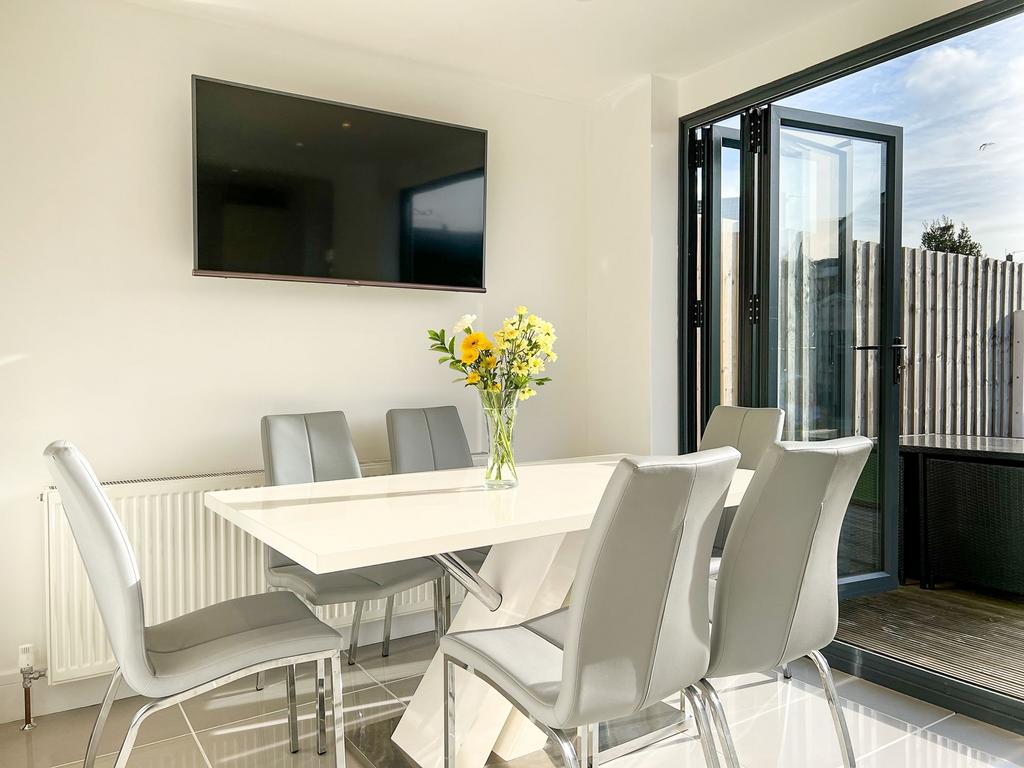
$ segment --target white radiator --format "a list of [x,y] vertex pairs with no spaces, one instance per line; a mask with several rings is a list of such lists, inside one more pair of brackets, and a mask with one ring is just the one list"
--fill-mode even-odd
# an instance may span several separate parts
[[[141,572],[147,625],[162,622],[217,602],[265,591],[263,545],[202,506],[205,491],[261,486],[263,479],[262,469],[228,473],[104,483],[104,488],[132,543]],[[46,517],[46,614],[48,679],[55,684],[109,673],[114,667],[114,661],[82,562],[62,508],[58,491],[51,488],[40,494]],[[396,596],[395,615],[432,608],[432,586],[427,584]],[[322,619],[338,627],[349,624],[354,605],[345,604],[318,610]],[[367,603],[363,616],[364,622],[383,615],[384,600]],[[364,466],[364,475],[380,474],[388,470],[386,461]]]

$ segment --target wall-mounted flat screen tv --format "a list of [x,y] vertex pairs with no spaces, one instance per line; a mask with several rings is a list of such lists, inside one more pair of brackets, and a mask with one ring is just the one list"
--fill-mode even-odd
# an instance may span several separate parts
[[484,255],[486,131],[197,77],[193,77],[195,224],[194,274],[473,291],[484,291]]

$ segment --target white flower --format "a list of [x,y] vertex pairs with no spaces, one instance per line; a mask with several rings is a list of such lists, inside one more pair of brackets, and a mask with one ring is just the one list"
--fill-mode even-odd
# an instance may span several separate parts
[[469,329],[476,320],[478,316],[471,314],[465,314],[456,322],[452,329],[452,334],[453,336],[461,332]]

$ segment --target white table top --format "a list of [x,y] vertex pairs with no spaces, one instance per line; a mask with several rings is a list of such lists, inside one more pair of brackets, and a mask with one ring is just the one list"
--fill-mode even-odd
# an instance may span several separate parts
[[[520,485],[513,489],[493,491],[483,489],[483,468],[474,468],[205,493],[206,507],[313,572],[322,573],[587,529],[619,457],[602,457],[595,459],[521,465],[518,469]],[[752,470],[737,470],[726,505],[737,506],[749,482]]]

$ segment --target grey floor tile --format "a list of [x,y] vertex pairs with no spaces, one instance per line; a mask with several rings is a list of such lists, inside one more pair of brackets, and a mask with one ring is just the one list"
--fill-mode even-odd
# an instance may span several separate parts
[[423,674],[437,650],[435,635],[430,632],[391,641],[390,657],[380,657],[380,643],[360,648],[358,658],[360,666],[379,683],[387,683]]
[[[128,768],[209,768],[193,737],[186,735],[163,741],[135,747],[128,762]],[[112,754],[99,757],[96,762],[96,768],[113,768],[116,756]],[[79,762],[62,768],[79,768],[83,765]]]
[[[99,709],[98,705],[37,717],[38,728],[29,732],[20,731],[18,721],[0,725],[0,765],[4,768],[46,768],[83,759],[89,735]],[[149,700],[140,697],[132,697],[115,701],[100,742],[100,755],[118,750],[134,713]],[[189,729],[178,707],[172,707],[156,713],[147,719],[140,730],[137,744],[143,745],[187,734]]]
[[958,714],[928,728],[928,732],[995,757],[1008,761],[1016,765],[1024,765],[1024,736],[1004,730],[980,721]]
[[[262,691],[255,691],[255,677],[247,677],[186,702],[182,705],[193,728],[197,731],[282,710],[287,706],[285,675],[283,670],[273,670],[267,673]],[[312,702],[315,697],[315,666],[311,664],[302,664],[297,671],[296,692],[298,704]],[[374,685],[374,681],[358,666],[349,666],[343,662],[343,687],[346,692],[354,691]]]
[[[304,768],[308,766],[333,766],[333,753],[322,756],[316,755],[316,721],[314,704],[308,703],[299,708],[300,753],[289,754],[286,711],[280,711],[214,727],[197,733],[199,740],[214,766],[288,766],[292,768]],[[349,740],[348,753],[361,763],[368,762],[376,768],[386,768],[388,759],[401,759],[389,739],[404,707],[381,685],[348,693],[344,697],[346,733]],[[333,743],[333,718],[328,700],[328,742]],[[401,765],[411,768],[404,760]]]

